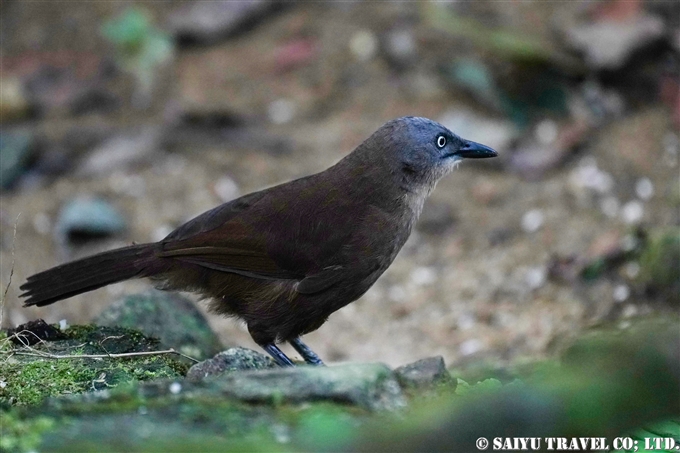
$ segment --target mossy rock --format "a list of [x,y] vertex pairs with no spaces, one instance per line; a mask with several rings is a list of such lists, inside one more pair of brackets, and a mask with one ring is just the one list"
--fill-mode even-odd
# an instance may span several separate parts
[[88,325],[71,327],[63,331],[64,338],[56,341],[44,341],[29,347],[16,345],[6,338],[0,339],[0,358],[3,362],[0,372],[0,406],[27,405],[38,404],[46,398],[112,388],[122,383],[185,376],[188,366],[172,354],[142,355],[123,357],[106,357],[107,355],[159,351],[159,341],[145,336],[138,331],[125,328]]
[[176,349],[184,354],[199,360],[211,357],[223,349],[218,337],[210,327],[206,319],[190,300],[178,294],[159,290],[150,290],[142,293],[127,295],[118,300],[108,307],[94,320],[95,324],[105,326],[120,326],[139,330],[148,336],[158,338],[165,347]]

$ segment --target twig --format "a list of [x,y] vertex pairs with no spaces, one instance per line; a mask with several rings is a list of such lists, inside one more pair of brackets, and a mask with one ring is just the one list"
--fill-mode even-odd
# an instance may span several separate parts
[[2,296],[0,300],[0,326],[2,326],[4,314],[4,305],[9,288],[10,288],[14,271],[15,261],[15,254],[16,236],[17,230],[18,220],[21,214],[19,213],[16,219],[14,224],[12,244],[11,255],[12,259],[11,264],[9,279]]
[[61,355],[42,352],[31,348],[34,352],[13,351],[14,354],[19,355],[31,356],[55,359],[71,359],[88,358],[93,359],[116,358],[122,358],[140,356],[146,356],[168,354],[176,354],[197,363],[199,362],[198,360],[175,350],[176,349],[170,349],[159,351],[133,352],[129,353],[92,354]]

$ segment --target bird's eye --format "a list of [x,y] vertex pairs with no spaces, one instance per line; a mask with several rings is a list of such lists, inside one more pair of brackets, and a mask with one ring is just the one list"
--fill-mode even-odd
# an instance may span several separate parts
[[439,135],[436,139],[436,144],[439,149],[443,149],[447,142],[447,141],[445,136],[443,135]]

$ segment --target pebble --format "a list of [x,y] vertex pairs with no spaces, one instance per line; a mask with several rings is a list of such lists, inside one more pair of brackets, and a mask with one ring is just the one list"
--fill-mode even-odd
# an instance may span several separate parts
[[232,200],[236,198],[240,195],[240,191],[238,186],[235,181],[231,178],[227,176],[221,176],[215,183],[213,187],[215,192],[222,202],[227,202]]
[[71,235],[76,234],[90,236],[112,235],[120,232],[125,229],[126,225],[125,221],[115,208],[105,200],[95,198],[84,197],[71,200],[61,209],[55,226],[58,235],[67,240]]
[[639,198],[644,201],[650,200],[654,193],[654,187],[652,181],[648,178],[645,177],[640,179],[636,182],[635,191],[638,197]]
[[630,289],[627,285],[623,284],[619,284],[614,288],[613,293],[613,297],[615,301],[619,303],[623,302],[629,298],[630,294]]
[[631,261],[625,265],[623,269],[626,276],[631,279],[635,279],[639,274],[641,267],[639,263],[635,261]]
[[182,385],[178,382],[174,382],[169,385],[169,390],[172,394],[176,394],[180,393],[182,389]]
[[538,231],[542,226],[544,222],[544,216],[541,210],[537,209],[534,209],[529,211],[524,214],[521,221],[521,225],[522,229],[526,232],[531,233]]
[[42,235],[47,235],[50,231],[52,226],[52,222],[47,214],[43,212],[38,212],[33,218],[32,224],[36,232]]
[[636,224],[640,223],[643,217],[644,213],[644,207],[641,202],[636,200],[632,200],[625,204],[622,208],[621,213],[621,217],[624,222],[628,224]]
[[431,267],[417,267],[411,274],[411,279],[416,285],[423,286],[428,285],[434,283],[437,279],[437,274],[435,269]]
[[478,339],[469,339],[460,344],[459,349],[460,353],[464,356],[468,356],[476,353],[480,351],[483,346],[482,342]]
[[535,267],[530,269],[526,272],[525,279],[528,286],[532,291],[541,287],[545,284],[547,278],[547,274],[545,268],[541,267]]
[[607,196],[600,201],[600,207],[602,211],[607,217],[611,218],[615,218],[619,215],[619,211],[620,205],[619,201],[616,197],[612,196]]
[[291,100],[282,98],[272,102],[268,107],[268,117],[273,124],[280,125],[288,123],[294,118],[296,110],[296,104]]
[[545,145],[549,145],[553,143],[557,138],[559,130],[557,124],[553,120],[546,119],[537,124],[534,133],[536,139],[540,144]]
[[367,61],[374,58],[378,49],[378,38],[370,31],[366,30],[362,30],[357,32],[351,37],[349,45],[351,53],[360,61]]

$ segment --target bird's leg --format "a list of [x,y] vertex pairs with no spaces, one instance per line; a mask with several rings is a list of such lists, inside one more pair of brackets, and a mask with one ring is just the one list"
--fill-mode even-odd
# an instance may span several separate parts
[[261,345],[261,346],[274,360],[279,366],[284,367],[293,367],[295,366],[291,359],[286,356],[284,352],[280,350],[276,344],[272,343]]
[[299,337],[298,337],[290,341],[290,343],[293,347],[303,358],[307,363],[312,365],[319,366],[323,366],[325,365],[315,352],[314,352],[304,343],[303,343]]

